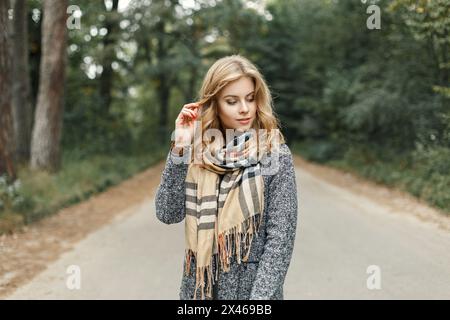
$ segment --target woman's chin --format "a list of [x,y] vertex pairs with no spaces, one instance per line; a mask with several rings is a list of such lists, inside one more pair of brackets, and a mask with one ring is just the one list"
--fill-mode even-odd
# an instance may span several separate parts
[[251,129],[252,128],[251,124],[246,124],[248,125],[237,125],[232,128],[229,129],[236,131],[234,132],[238,133],[242,133],[247,131]]
[[241,125],[237,126],[235,130],[245,132],[243,131],[247,131],[252,128],[251,124],[247,124],[245,125]]

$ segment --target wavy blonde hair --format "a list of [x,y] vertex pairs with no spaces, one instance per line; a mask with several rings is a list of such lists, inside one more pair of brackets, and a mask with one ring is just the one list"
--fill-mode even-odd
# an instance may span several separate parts
[[263,145],[264,150],[270,151],[274,145],[274,141],[278,138],[278,144],[285,143],[285,139],[280,130],[280,123],[276,115],[273,110],[273,103],[272,96],[263,76],[259,71],[257,67],[246,58],[238,54],[234,54],[219,59],[210,67],[205,76],[200,90],[198,94],[198,102],[203,105],[201,114],[202,128],[202,132],[206,132],[209,129],[217,129],[225,133],[225,131],[222,127],[218,115],[218,98],[219,94],[224,87],[230,83],[243,77],[248,77],[252,79],[255,87],[255,99],[257,107],[256,114],[256,118],[251,128],[258,132],[258,129],[266,129],[267,133],[265,141],[258,141],[259,146]]

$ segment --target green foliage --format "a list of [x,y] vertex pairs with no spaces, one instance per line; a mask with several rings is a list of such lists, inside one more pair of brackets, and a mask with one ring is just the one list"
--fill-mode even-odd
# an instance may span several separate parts
[[11,232],[16,226],[21,224],[23,221],[22,215],[14,214],[15,211],[25,208],[27,201],[21,193],[21,181],[16,179],[13,183],[6,174],[5,175],[0,176],[0,233],[7,232]]
[[449,162],[450,156],[450,149],[448,148],[436,146],[434,147],[426,147],[419,143],[417,149],[413,152],[415,170],[423,177],[422,184],[417,183],[413,178],[414,176],[411,177],[410,182],[413,188],[411,192],[427,200],[437,206],[450,211],[450,166]]
[[324,163],[329,161],[333,159],[339,159],[342,155],[342,151],[343,147],[334,142],[327,140],[307,140],[300,142],[296,142],[292,145],[292,149],[294,153],[300,154],[307,159],[315,162]]
[[24,198],[21,194],[21,181],[17,179],[13,183],[6,174],[0,177],[0,211],[3,212],[16,210],[22,207],[24,203]]

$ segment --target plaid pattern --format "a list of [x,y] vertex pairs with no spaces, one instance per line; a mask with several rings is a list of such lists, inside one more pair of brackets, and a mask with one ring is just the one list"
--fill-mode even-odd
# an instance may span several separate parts
[[[213,157],[207,152],[203,154],[203,167],[190,163],[185,181],[186,191],[186,204],[185,230],[186,250],[185,254],[186,268],[186,274],[189,274],[191,259],[196,259],[196,283],[194,296],[196,300],[197,289],[201,288],[201,299],[205,299],[205,286],[207,296],[211,298],[212,285],[217,279],[219,265],[225,272],[229,271],[231,257],[236,254],[237,262],[247,261],[253,236],[258,230],[261,222],[264,205],[264,185],[259,161],[262,155],[257,153],[257,142],[251,132],[245,132],[235,138]],[[216,266],[216,279],[213,277],[212,266],[213,258]]]

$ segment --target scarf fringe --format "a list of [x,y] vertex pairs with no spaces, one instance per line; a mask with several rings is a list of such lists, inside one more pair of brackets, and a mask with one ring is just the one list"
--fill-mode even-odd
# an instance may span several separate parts
[[[245,220],[240,226],[236,226],[226,231],[219,235],[218,243],[219,249],[221,267],[226,272],[228,272],[230,268],[230,260],[232,256],[235,256],[239,265],[243,260],[245,263],[248,259],[254,234],[258,237],[258,232],[262,219],[262,214],[259,213],[252,216]],[[242,249],[241,247],[242,239],[244,241]],[[245,230],[244,232],[238,230]]]
[[[218,253],[213,254],[209,265],[201,267],[196,267],[196,282],[194,296],[194,300],[197,299],[197,291],[201,288],[201,300],[205,299],[205,287],[206,289],[206,296],[212,298],[212,285],[218,280],[219,264],[224,272],[229,272],[231,259],[235,254],[238,264],[248,261],[248,259],[254,234],[258,237],[258,232],[262,219],[262,214],[258,213],[245,220],[240,226],[236,226],[218,235]],[[185,274],[189,276],[192,260],[196,261],[197,256],[196,252],[191,249],[185,249]],[[216,270],[214,278],[212,270],[213,261],[215,261]],[[240,247],[243,240],[243,248]],[[239,231],[240,230],[245,230],[245,232]]]
[[[216,261],[215,265],[217,266],[217,262],[218,254],[212,254],[211,261],[208,266],[196,267],[196,282],[194,295],[194,299],[198,298],[197,297],[197,292],[200,287],[201,291],[201,299],[204,300],[205,298],[205,286],[206,288],[206,294],[210,299],[212,296],[212,286],[218,278],[218,269],[216,266],[216,274],[215,278],[213,277],[212,266],[212,262]],[[197,255],[192,249],[186,249],[185,252],[185,274],[188,276],[192,273],[190,272],[192,260],[196,261]],[[206,271],[206,277],[204,276]]]
[[[210,298],[212,297],[212,285],[214,281],[212,274],[212,265],[210,264],[207,266],[197,268],[196,275],[196,279],[197,279],[195,288],[194,293],[194,300],[198,299],[197,298],[197,291],[200,287],[201,291],[201,300],[205,300],[205,285],[206,287],[206,296]],[[206,284],[205,281],[205,271],[206,273]]]

